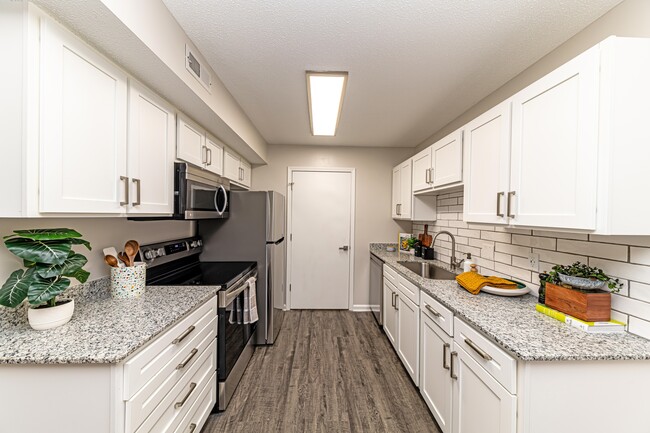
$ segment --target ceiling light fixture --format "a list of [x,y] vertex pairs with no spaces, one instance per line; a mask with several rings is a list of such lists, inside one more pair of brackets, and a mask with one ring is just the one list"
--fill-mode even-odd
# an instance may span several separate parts
[[315,136],[335,136],[339,121],[347,82],[348,72],[321,72],[307,71],[306,73],[311,132]]

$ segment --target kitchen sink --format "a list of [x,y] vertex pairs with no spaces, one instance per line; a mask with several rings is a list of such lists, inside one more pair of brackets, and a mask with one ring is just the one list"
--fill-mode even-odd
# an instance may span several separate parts
[[426,262],[398,261],[397,263],[405,267],[419,275],[423,277],[428,279],[449,280],[455,280],[456,274]]

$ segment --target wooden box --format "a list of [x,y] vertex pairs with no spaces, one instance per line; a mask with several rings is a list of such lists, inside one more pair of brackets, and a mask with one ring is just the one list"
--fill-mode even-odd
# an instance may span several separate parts
[[549,283],[546,286],[545,303],[549,307],[584,321],[609,321],[611,313],[611,293],[603,291],[588,291],[576,289],[571,289]]

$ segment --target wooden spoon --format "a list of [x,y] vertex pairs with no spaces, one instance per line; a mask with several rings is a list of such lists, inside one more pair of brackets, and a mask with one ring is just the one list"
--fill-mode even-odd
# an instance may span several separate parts
[[119,263],[117,258],[115,256],[111,255],[105,255],[104,257],[105,261],[109,266],[114,267],[119,267]]
[[118,255],[119,260],[121,260],[127,267],[131,266],[129,257],[123,252],[119,252]]
[[134,266],[134,259],[136,256],[139,250],[139,243],[134,240],[130,240],[126,242],[124,249],[125,254],[127,255],[130,261],[130,266]]

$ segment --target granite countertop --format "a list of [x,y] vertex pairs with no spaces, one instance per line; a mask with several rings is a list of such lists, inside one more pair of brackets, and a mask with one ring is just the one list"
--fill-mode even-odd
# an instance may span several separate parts
[[[518,297],[501,297],[483,293],[474,296],[459,286],[456,281],[436,280],[425,279],[397,263],[398,260],[417,261],[421,260],[409,254],[385,251],[387,244],[370,244],[370,252],[451,310],[458,316],[478,330],[516,358],[525,361],[643,360],[650,360],[650,340],[628,333],[620,334],[589,334],[546,316],[536,311],[537,298],[529,295]],[[435,264],[450,271],[449,265],[434,260]]]
[[75,310],[71,321],[64,325],[50,330],[40,331],[33,330],[27,322],[26,308],[11,309],[0,307],[0,364],[69,364],[92,363],[119,363],[144,345],[215,295],[217,290],[212,286],[148,286],[144,295],[133,299],[114,299],[110,297],[108,277],[82,285],[67,292],[65,297],[73,297],[75,301]]

